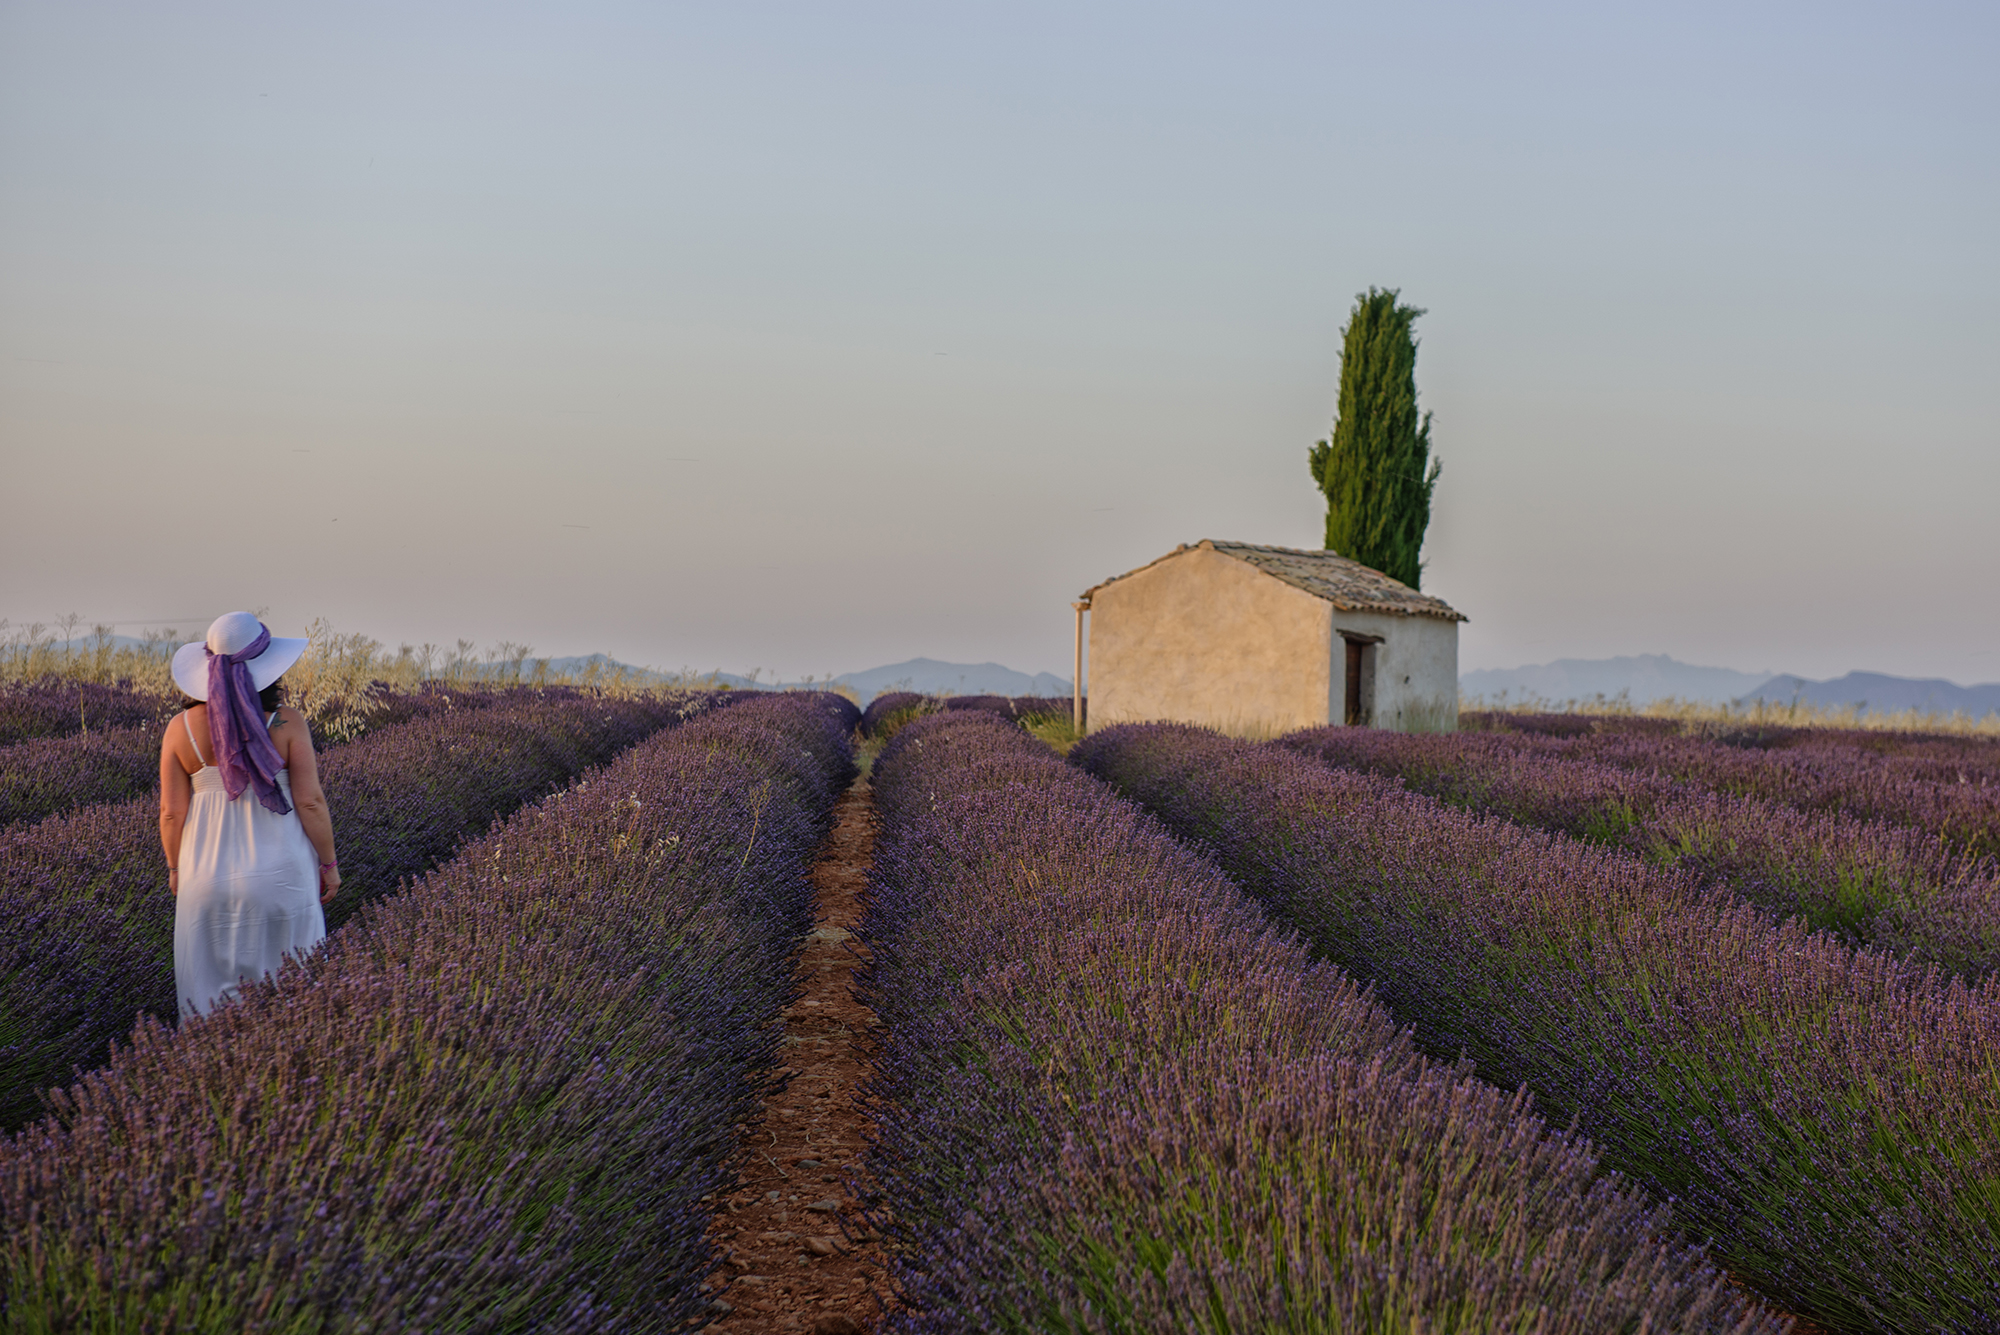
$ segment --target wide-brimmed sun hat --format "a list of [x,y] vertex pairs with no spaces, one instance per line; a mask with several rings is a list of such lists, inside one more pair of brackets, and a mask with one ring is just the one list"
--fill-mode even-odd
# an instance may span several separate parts
[[[208,654],[225,655],[237,653],[254,643],[267,630],[255,615],[241,611],[228,613],[216,619],[209,627],[205,641],[184,644],[174,653],[171,670],[174,681],[187,696],[198,701],[207,701],[209,686]],[[310,642],[304,638],[272,638],[259,656],[246,662],[254,689],[261,691],[275,681],[301,658]]]

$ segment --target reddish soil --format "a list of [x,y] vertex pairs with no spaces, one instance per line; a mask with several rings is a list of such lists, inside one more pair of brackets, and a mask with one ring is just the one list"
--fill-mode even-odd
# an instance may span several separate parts
[[710,1232],[726,1262],[710,1281],[719,1299],[708,1331],[859,1335],[877,1328],[888,1293],[881,1245],[859,1217],[853,1192],[869,1124],[857,1094],[872,1057],[874,1014],[854,998],[853,975],[865,956],[849,933],[860,917],[877,830],[871,792],[865,778],[840,799],[836,826],[823,845],[811,878],[816,891],[816,923],[797,962],[800,997],[786,1013],[786,1078],[764,1101],[761,1118],[745,1124],[737,1190],[725,1198]]

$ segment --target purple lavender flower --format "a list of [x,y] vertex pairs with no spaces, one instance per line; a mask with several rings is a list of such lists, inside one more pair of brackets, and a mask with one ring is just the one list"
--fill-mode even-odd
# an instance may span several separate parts
[[313,957],[176,1031],[148,1019],[110,1064],[54,1096],[56,1114],[0,1144],[0,1235],[9,1325],[52,1330],[92,1322],[136,1330],[681,1330],[708,1304],[710,1195],[727,1186],[738,1134],[777,1055],[793,951],[812,914],[806,870],[852,767],[846,741],[859,713],[838,698],[800,693],[739,702],[661,735],[496,828],[422,881],[365,907]]
[[874,769],[884,825],[862,934],[873,954],[864,982],[885,1030],[872,1092],[879,1119],[876,1219],[893,1238],[897,1278],[912,1306],[890,1320],[895,1331],[1028,1330],[1462,1329],[1772,1331],[1783,1325],[1730,1290],[1639,1193],[1599,1172],[1589,1143],[1545,1127],[1528,1101],[1420,1056],[1383,1007],[1339,970],[1314,961],[1207,862],[1176,843],[1158,825],[992,713],[968,710],[918,720],[899,732]]
[[[76,810],[0,832],[0,1126],[16,1126],[39,1109],[36,1090],[103,1062],[110,1043],[126,1035],[141,1012],[169,1021],[177,1011],[172,972],[173,899],[167,892],[154,797]],[[443,860],[498,817],[572,779],[685,713],[709,707],[715,697],[622,700],[561,690],[513,692],[463,708],[443,707],[325,753],[320,766],[342,862],[343,890],[326,911],[330,927],[339,925],[363,903]]]
[[81,732],[158,724],[177,707],[172,700],[134,689],[127,683],[108,685],[54,677],[0,687],[0,747],[35,738],[67,736]]
[[[1721,789],[1686,776],[1695,767],[1712,780],[1726,773],[1726,747],[1627,735],[1554,742],[1489,733],[1419,736],[1364,729],[1326,728],[1292,733],[1279,744],[1331,765],[1394,777],[1413,789],[1458,807],[1628,850],[1655,864],[1683,868],[1710,885],[1729,889],[1781,916],[1797,915],[1855,945],[1870,945],[1978,977],[2000,966],[2000,863],[1930,832],[1856,817],[1839,806],[1831,780],[1822,790],[1825,800],[1809,802]],[[1634,756],[1652,757],[1652,773]]]
[[86,804],[112,802],[156,791],[158,781],[160,740],[157,727],[145,726],[96,730],[62,737],[34,738],[0,748],[0,826],[14,825]]
[[2000,976],[1973,985],[1770,917],[1732,895],[1707,891],[1690,875],[1570,839],[1455,810],[1381,776],[1332,770],[1283,747],[1257,747],[1192,728],[1159,725],[1105,729],[1078,746],[1073,757],[1201,847],[1323,955],[1365,979],[1430,1052],[1467,1055],[1500,1086],[1527,1085],[1550,1116],[1590,1134],[1611,1164],[1673,1200],[1676,1219],[1713,1244],[1732,1269],[1795,1310],[1843,1331],[2000,1331],[2000,1061]]

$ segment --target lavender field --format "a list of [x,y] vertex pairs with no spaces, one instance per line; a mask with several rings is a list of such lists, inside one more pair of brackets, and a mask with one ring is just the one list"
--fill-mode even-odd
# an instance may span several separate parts
[[[20,719],[33,711],[20,707],[16,695],[36,705],[61,700],[46,711],[64,722],[72,721],[72,713],[99,714],[99,724],[58,734],[38,735],[0,747],[0,829],[86,805],[108,803],[158,791],[162,706],[150,697],[93,688],[74,682],[61,691],[47,684],[0,693],[0,715]],[[341,733],[348,743],[373,731],[427,716],[474,709],[509,698],[508,690],[473,689],[372,692]],[[140,722],[108,726],[101,720],[134,718]],[[73,696],[80,708],[68,709]]]
[[[173,901],[166,893],[154,797],[76,809],[0,831],[0,1125],[15,1126],[40,1109],[36,1091],[103,1062],[112,1041],[125,1037],[139,1013],[170,1020],[176,1007],[172,971]],[[338,812],[343,888],[326,912],[329,927],[439,861],[495,820],[682,716],[705,708],[713,697],[611,699],[554,689],[444,706],[325,753],[320,772],[331,808]]]
[[[1456,808],[1626,851],[1653,865],[1676,868],[1783,916],[1794,916],[1847,940],[1978,978],[2000,964],[2000,861],[1984,850],[1986,825],[2000,810],[2000,787],[1889,774],[1878,760],[1820,750],[1811,765],[1739,760],[1735,749],[1715,743],[1641,736],[1595,746],[1572,741],[1526,745],[1502,734],[1468,733],[1423,736],[1340,728],[1310,730],[1282,739],[1282,746],[1337,768],[1383,775]],[[1876,801],[1861,812],[1893,810],[1907,819],[1869,818],[1825,796],[1844,789],[1870,792]],[[1748,772],[1762,777],[1762,784],[1729,781]],[[1914,818],[1924,811],[1936,818],[1927,826]]]
[[0,688],[0,748],[30,739],[64,737],[100,730],[152,725],[164,720],[175,709],[167,698],[129,687],[53,676]]
[[1590,1144],[1544,1125],[1528,1099],[1419,1054],[1396,1019],[1352,980],[1271,927],[1247,896],[1155,822],[998,717],[972,712],[929,717],[902,729],[877,766],[884,831],[865,935],[876,952],[870,987],[889,1034],[878,1075],[880,1218],[897,1239],[898,1278],[914,1309],[891,1320],[890,1330],[1416,1330],[1449,1313],[1449,1329],[1776,1331],[1782,1326],[1730,1288],[1670,1226],[1662,1206],[1601,1171]]
[[1392,752],[1416,740],[1356,734],[1349,748],[1315,733],[1260,747],[1192,728],[1152,725],[1109,729],[1082,743],[1075,758],[1203,850],[1320,953],[1362,979],[1429,1052],[1466,1055],[1489,1080],[1530,1090],[1553,1121],[1578,1124],[1613,1166],[1673,1202],[1674,1217],[1740,1276],[1796,1312],[1844,1331],[2000,1330],[2000,1062],[2000,976],[1965,977],[1881,948],[1854,946],[1684,867],[1436,800],[1386,775],[1326,765],[1326,757]]
[[[158,720],[105,719],[0,747],[0,792],[80,793],[0,830],[0,1309],[6,1329],[680,1331],[727,1321],[732,1286],[780,1280],[730,1271],[712,1236],[720,1200],[748,1171],[761,1093],[785,1075],[781,1017],[797,994],[790,964],[815,922],[807,870],[862,760],[880,829],[854,942],[872,1052],[855,1103],[868,1117],[852,1238],[880,1239],[880,1330],[1784,1332],[1796,1317],[1845,1332],[2000,1332],[2000,896],[1991,811],[2000,751],[1968,739],[1766,731],[1754,737],[1502,715],[1445,737],[1324,728],[1258,744],[1172,724],[1103,728],[1062,756],[1041,730],[1069,700],[881,695],[864,711],[828,693],[604,693],[553,687],[414,698],[321,760],[347,880],[323,947],[210,1017],[174,1023],[171,930],[153,814]],[[106,776],[147,737],[149,775]]]
[[55,1113],[0,1146],[6,1317],[10,1329],[348,1330],[679,1330],[707,1304],[703,1198],[719,1184],[756,1071],[768,1066],[790,947],[809,925],[803,871],[836,794],[852,775],[847,740],[856,711],[824,696],[753,700],[667,732],[562,793],[522,812],[403,893],[364,909],[311,958],[205,1020],[142,1023],[111,1064],[54,1096]]

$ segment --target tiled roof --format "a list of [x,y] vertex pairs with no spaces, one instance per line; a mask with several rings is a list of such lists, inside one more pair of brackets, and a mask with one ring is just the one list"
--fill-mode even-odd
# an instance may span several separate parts
[[[1210,540],[1198,544],[1247,563],[1296,588],[1331,602],[1338,610],[1410,616],[1433,616],[1459,622],[1468,619],[1438,598],[1421,593],[1373,569],[1330,551],[1289,548]],[[1165,561],[1190,549],[1181,548],[1159,560]],[[1105,585],[1101,584],[1086,592],[1086,598]]]

